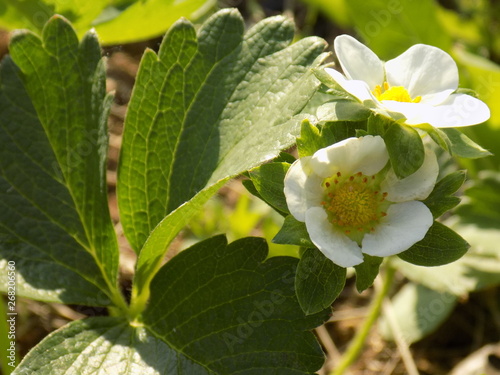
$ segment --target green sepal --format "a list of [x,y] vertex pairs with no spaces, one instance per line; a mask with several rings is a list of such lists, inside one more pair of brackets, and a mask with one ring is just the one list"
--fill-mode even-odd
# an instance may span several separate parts
[[324,86],[321,90],[339,99],[347,99],[353,101],[358,101],[356,98],[344,90],[323,68],[313,68],[312,71],[315,76]]
[[445,128],[441,129],[450,141],[450,151],[453,156],[465,158],[474,159],[490,156],[493,154],[480,146],[458,130],[453,128]]
[[284,244],[301,246],[306,247],[314,247],[306,228],[305,223],[299,221],[295,219],[292,215],[288,215],[285,219],[283,226],[280,230],[272,240],[273,243],[280,244]]
[[322,133],[327,134],[327,131],[331,133],[337,143],[347,138],[356,137],[358,130],[365,131],[367,127],[365,119],[362,121],[338,121],[326,122],[323,126]]
[[421,138],[417,131],[412,127],[407,125],[394,122],[393,121],[383,136],[385,142],[393,170],[398,178],[402,179],[416,172],[423,164],[425,156],[424,146]]
[[434,218],[435,219],[456,206],[460,203],[460,198],[452,195],[463,185],[466,175],[465,171],[457,171],[450,174],[441,179],[435,186],[431,193],[423,202],[430,210]]
[[379,272],[380,266],[384,258],[382,257],[371,256],[367,254],[363,254],[364,260],[361,264],[354,266],[356,273],[356,289],[361,293],[372,285]]
[[469,248],[469,244],[462,237],[452,230],[439,222],[434,222],[424,238],[402,253],[398,254],[398,257],[407,262],[421,266],[439,266],[450,263],[460,258],[466,253]]
[[345,99],[340,99],[325,103],[318,108],[316,115],[319,121],[363,121],[368,119],[372,113],[371,110],[358,102]]
[[304,119],[301,124],[301,128],[300,137],[296,138],[298,153],[299,157],[311,156],[318,150],[325,147],[326,145],[321,135],[320,130],[307,119]]
[[310,315],[321,311],[330,306],[344,288],[346,279],[346,268],[341,267],[336,265],[316,248],[309,248],[304,251],[297,268],[295,280],[295,287],[298,300],[301,307],[305,314]]
[[265,164],[249,171],[249,175],[253,185],[258,194],[259,197],[280,213],[285,215],[289,213],[284,192],[284,179],[287,172],[291,165],[287,163],[280,163],[276,162],[274,163]]

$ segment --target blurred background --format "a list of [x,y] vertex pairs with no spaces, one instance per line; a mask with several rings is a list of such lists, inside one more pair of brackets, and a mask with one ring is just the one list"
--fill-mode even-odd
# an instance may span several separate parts
[[[108,174],[110,208],[121,242],[122,257],[121,278],[124,291],[129,291],[135,258],[121,232],[115,194],[117,165],[124,119],[142,54],[147,47],[157,51],[164,33],[179,17],[186,17],[198,26],[219,8],[237,7],[249,27],[266,17],[282,14],[295,20],[297,39],[313,35],[323,37],[331,46],[336,35],[347,33],[359,39],[385,60],[395,57],[415,43],[431,44],[448,52],[457,62],[460,72],[460,87],[471,88],[489,105],[492,115],[488,123],[462,129],[464,133],[493,154],[488,158],[460,160],[441,155],[443,170],[467,169],[468,180],[459,193],[463,200],[462,204],[443,220],[470,242],[472,248],[464,258],[445,267],[423,268],[397,261],[398,272],[388,308],[397,324],[396,330],[384,314],[370,336],[363,354],[350,370],[351,374],[414,374],[408,361],[422,374],[500,374],[500,83],[500,1],[490,0],[224,0],[0,0],[0,56],[8,53],[9,32],[24,27],[40,34],[46,21],[55,13],[61,14],[71,21],[80,36],[93,27],[98,33],[108,65],[108,90],[116,93],[109,121],[110,139]],[[172,244],[169,257],[198,241],[225,232],[230,241],[250,235],[264,236],[270,244],[270,255],[298,255],[297,247],[271,244],[271,240],[282,224],[282,218],[267,206],[247,193],[237,178],[219,192]],[[373,287],[359,295],[352,276],[338,300],[334,303],[331,319],[316,332],[328,358],[320,374],[329,374],[366,315],[374,292]],[[104,309],[43,303],[19,299],[18,343],[21,357],[47,334],[70,320],[107,313]]]

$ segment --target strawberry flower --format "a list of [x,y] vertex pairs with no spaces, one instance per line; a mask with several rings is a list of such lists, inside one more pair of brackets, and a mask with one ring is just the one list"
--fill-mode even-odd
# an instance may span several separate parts
[[312,243],[327,257],[340,266],[347,267],[357,265],[363,261],[363,253],[380,257],[394,255],[406,250],[418,241],[422,240],[433,222],[432,214],[425,204],[419,201],[426,198],[434,188],[439,170],[435,154],[427,149],[423,165],[413,174],[403,179],[398,179],[390,166],[388,153],[383,139],[378,136],[366,136],[358,138],[350,138],[319,150],[311,156],[301,158],[292,164],[285,177],[284,190],[287,204],[291,214],[299,221],[304,222]]
[[439,128],[468,126],[481,123],[489,119],[490,111],[485,103],[469,95],[457,92],[459,75],[456,64],[450,55],[438,48],[429,45],[419,44],[413,46],[399,56],[386,62],[381,61],[375,53],[352,37],[347,35],[341,35],[334,40],[334,48],[344,74],[329,68],[325,69],[341,88],[375,112],[399,120],[403,119],[407,125],[429,124]]

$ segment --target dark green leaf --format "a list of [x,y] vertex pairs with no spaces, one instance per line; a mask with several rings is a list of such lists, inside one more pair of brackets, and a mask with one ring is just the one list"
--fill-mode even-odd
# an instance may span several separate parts
[[322,133],[326,139],[326,134],[331,133],[330,139],[335,140],[329,142],[328,145],[341,141],[348,138],[357,136],[357,130],[366,130],[366,121],[338,121],[334,122],[326,122],[322,129]]
[[299,113],[318,88],[318,83],[310,71],[324,59],[322,52],[326,43],[318,38],[306,38],[290,46],[294,31],[293,23],[283,17],[269,18],[259,23],[243,36],[243,20],[236,10],[225,9],[215,14],[202,26],[197,35],[193,26],[185,20],[177,22],[166,36],[157,55],[151,51],[146,52],[142,60],[126,120],[118,178],[118,199],[124,232],[135,251],[139,252],[149,234],[164,217],[203,189],[229,176],[233,176],[274,158],[280,151],[293,143],[300,123],[294,116]]
[[274,162],[274,163],[265,164],[252,170],[249,172],[252,182],[262,199],[278,211],[285,214],[289,214],[289,213],[284,192],[284,178],[290,166],[288,163],[278,163]]
[[2,82],[0,105],[0,183],[2,191],[0,217],[0,250],[2,259],[15,261],[19,275],[19,290],[23,295],[38,299],[100,305],[110,303],[97,288],[101,289],[110,295],[117,293],[116,286],[118,263],[118,248],[108,209],[106,184],[107,118],[111,98],[105,95],[105,71],[98,42],[94,34],[87,34],[80,43],[70,25],[60,17],[53,17],[44,29],[42,39],[27,31],[19,32],[12,37],[10,48],[13,61],[7,58],[3,61],[0,74]]
[[288,244],[301,246],[308,247],[314,247],[314,245],[311,241],[305,225],[305,223],[297,221],[292,215],[288,215],[285,219],[283,226],[280,230],[272,240],[273,243],[280,244]]
[[333,302],[338,296],[344,287],[346,279],[346,269],[335,264],[327,258],[316,248],[305,249],[302,255],[297,269],[297,273],[295,279],[295,286],[298,300],[301,307],[306,314],[313,314],[322,311],[326,308],[330,307]]
[[364,260],[361,264],[354,266],[356,273],[356,289],[361,293],[372,285],[379,272],[380,266],[383,260],[383,257],[379,257],[371,256],[367,254],[363,254]]
[[393,122],[389,127],[383,137],[388,151],[392,167],[397,177],[402,179],[416,172],[423,164],[425,154],[423,144],[420,136],[416,130],[410,126]]
[[458,157],[469,158],[473,159],[480,158],[492,155],[489,151],[484,149],[458,130],[453,128],[445,128],[441,129],[447,136],[450,141],[451,145],[450,146],[451,154]]
[[469,248],[469,244],[464,239],[451,229],[438,222],[434,222],[423,240],[419,241],[409,249],[397,255],[405,261],[416,265],[425,266],[440,266],[454,261],[460,258],[466,253]]
[[431,194],[422,202],[429,208],[432,213],[434,218],[437,218],[460,203],[460,198],[452,195],[461,187],[465,180],[466,176],[465,171],[457,171],[450,174],[441,179],[435,186]]
[[158,273],[151,284],[151,302],[143,316],[144,325],[181,355],[193,359],[208,372],[220,374],[309,374],[319,369],[324,359],[323,354],[310,329],[322,323],[328,316],[328,310],[306,317],[300,308],[295,294],[294,281],[298,260],[290,257],[276,257],[265,260],[267,253],[267,245],[263,239],[245,238],[228,245],[223,235],[199,243],[181,253],[166,264]]

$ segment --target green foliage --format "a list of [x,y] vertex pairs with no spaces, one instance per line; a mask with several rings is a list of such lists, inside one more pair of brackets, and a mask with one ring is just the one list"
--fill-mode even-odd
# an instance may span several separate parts
[[[144,55],[129,108],[125,126],[118,179],[118,195],[121,218],[125,233],[135,251],[139,252],[149,234],[164,217],[199,192],[225,178],[236,175],[278,155],[280,150],[292,144],[299,121],[291,118],[300,112],[318,87],[308,70],[323,59],[324,42],[317,38],[307,38],[287,47],[293,36],[293,24],[282,17],[269,18],[258,24],[243,37],[243,20],[235,10],[223,10],[208,20],[196,35],[193,26],[186,21],[179,21],[167,34],[157,57],[151,50]],[[161,84],[151,84],[152,80]]]
[[271,258],[263,262],[267,255],[267,246],[264,240],[256,238],[248,238],[236,241],[228,245],[223,235],[199,243],[175,257],[161,269],[151,285],[152,301],[144,315],[144,324],[160,338],[183,356],[195,358],[207,373],[255,373],[273,374],[286,372],[292,374],[308,374],[318,369],[323,361],[323,354],[312,333],[306,331],[328,319],[328,310],[323,310],[306,318],[299,308],[293,285],[297,260],[293,258]]
[[416,266],[396,259],[395,265],[404,275],[413,281],[421,284],[436,291],[449,293],[459,296],[464,296],[471,292],[483,289],[500,284],[500,255],[498,251],[498,244],[500,240],[500,233],[497,228],[491,229],[481,228],[474,224],[467,224],[459,223],[451,227],[458,232],[470,243],[471,249],[460,259],[452,263],[442,266],[429,268]]
[[383,258],[379,257],[371,256],[367,254],[363,254],[364,260],[361,264],[354,266],[356,273],[356,289],[361,293],[372,285],[379,272],[380,265],[382,264]]
[[72,22],[79,36],[83,36],[88,30],[94,28],[98,34],[101,43],[110,44],[130,43],[153,38],[162,34],[179,18],[186,17],[193,19],[200,17],[214,6],[214,0],[184,0],[180,1],[146,0],[115,1],[111,0],[68,0],[64,1],[52,0],[28,0],[24,1],[6,0],[6,4],[0,5],[0,11],[0,27],[11,29],[26,28],[37,31],[41,31],[45,23],[51,16],[58,14],[62,15]]
[[435,219],[456,206],[460,203],[460,198],[452,195],[462,186],[466,178],[465,171],[456,171],[446,176],[439,181],[438,182],[431,193],[423,202],[431,211]]
[[300,137],[297,137],[296,141],[297,143],[297,148],[299,157],[311,156],[318,150],[322,148],[326,147],[326,143],[322,137],[319,129],[308,120],[307,119],[301,122],[301,130]]
[[[414,283],[408,283],[393,297],[392,302],[395,314],[396,322],[406,343],[411,344],[421,339],[434,331],[446,320],[453,310],[457,303],[457,298],[453,295],[436,291]],[[388,321],[388,317],[384,316],[380,322],[380,332],[385,339],[394,340],[394,334],[390,328]]]
[[107,121],[110,99],[105,93],[105,75],[99,47],[94,34],[87,34],[80,44],[70,25],[63,18],[55,17],[44,27],[43,40],[29,32],[19,32],[13,37],[10,48],[12,59],[7,58],[3,61],[1,70],[2,90],[0,125],[0,153],[2,204],[0,216],[0,251],[3,269],[7,260],[15,260],[18,273],[18,294],[44,300],[97,305],[109,304],[109,300],[98,288],[112,298],[116,298],[116,283],[118,263],[118,248],[107,205],[106,184]]
[[297,268],[297,273],[295,279],[295,287],[298,300],[301,308],[307,315],[317,313],[329,307],[338,296],[344,287],[346,278],[346,269],[335,264],[327,258],[316,248],[310,248],[303,252]]
[[442,129],[448,138],[450,143],[450,150],[452,155],[459,157],[474,159],[476,158],[480,158],[492,155],[491,153],[480,146],[474,142],[469,138],[458,130],[451,128],[446,129]]
[[474,223],[481,227],[498,229],[500,224],[500,197],[498,193],[500,188],[500,174],[495,172],[487,171],[483,171],[473,183],[465,192],[468,199],[461,206],[457,208],[457,214],[461,216],[461,221],[465,223]]
[[397,256],[407,262],[417,265],[430,267],[443,265],[455,261],[463,256],[469,248],[469,244],[464,239],[451,229],[438,222],[434,222],[423,240],[418,242],[407,250]]
[[249,175],[253,184],[259,195],[259,197],[282,214],[285,215],[289,214],[289,213],[284,194],[284,178],[291,164],[274,162],[274,163],[265,164],[249,171]]
[[388,128],[383,136],[391,162],[391,165],[398,178],[402,179],[416,172],[423,164],[425,153],[423,144],[419,134],[413,127],[404,124],[400,124],[393,122]]
[[283,226],[273,239],[272,242],[279,244],[288,244],[301,246],[308,247],[312,247],[314,246],[310,239],[306,228],[305,223],[297,221],[292,215],[287,215],[285,219]]

